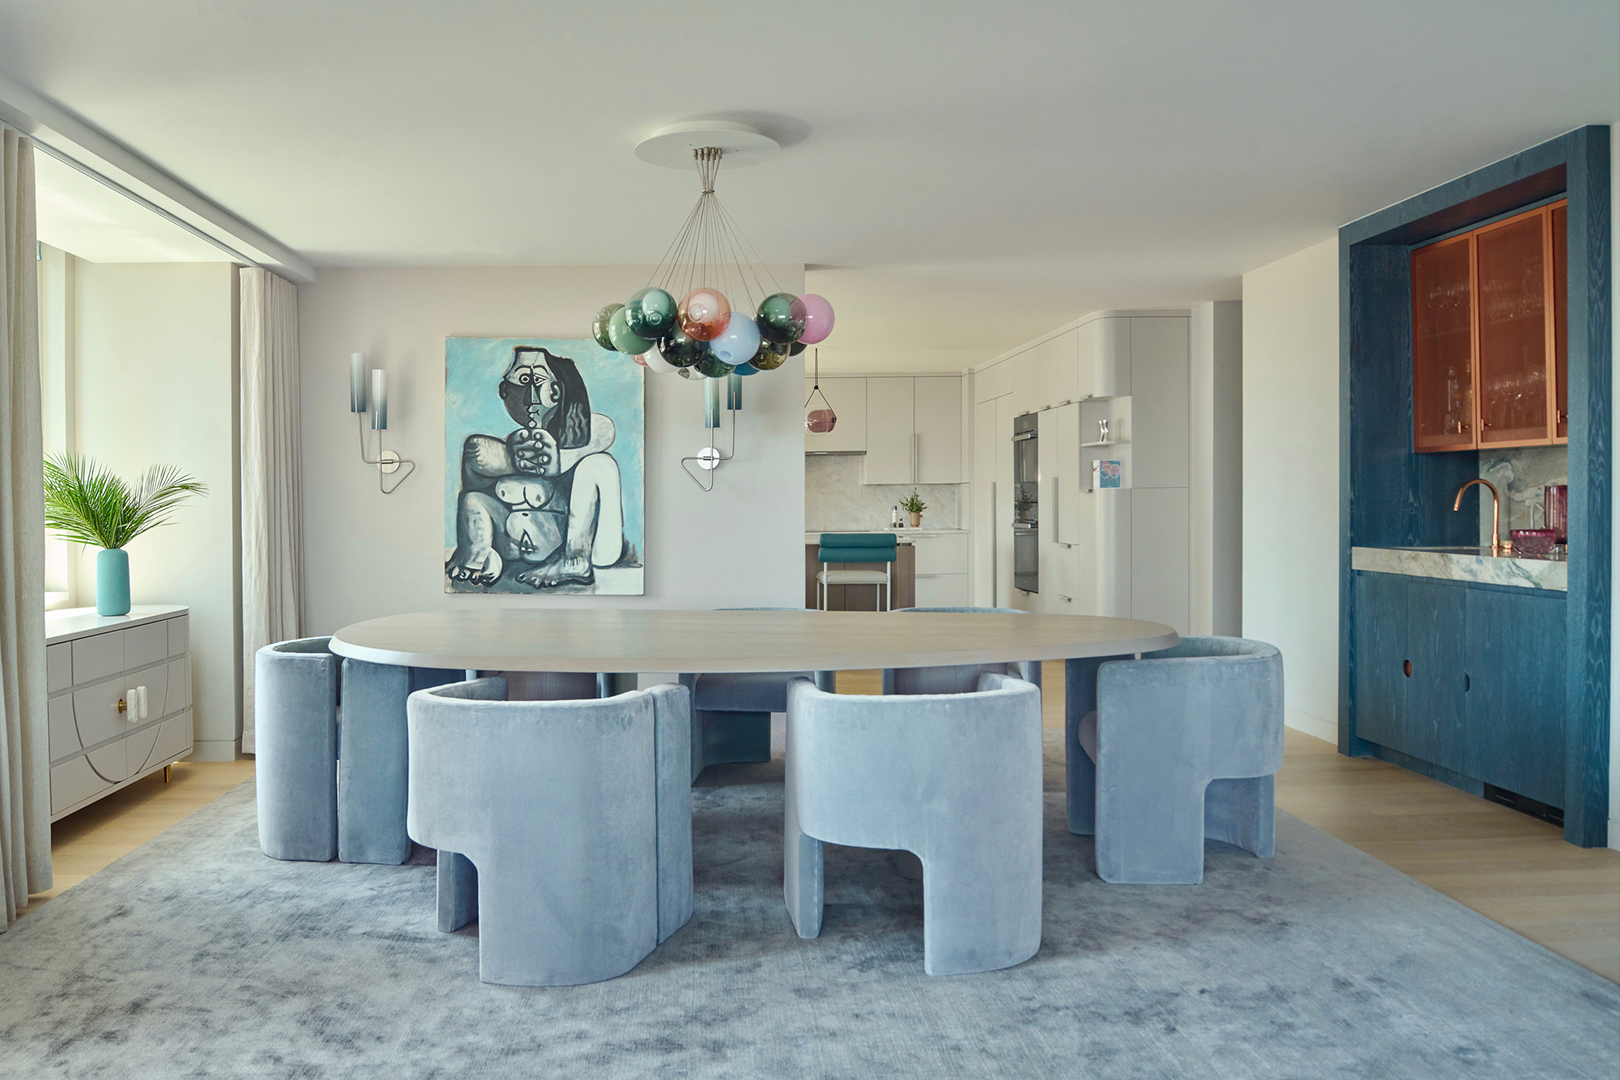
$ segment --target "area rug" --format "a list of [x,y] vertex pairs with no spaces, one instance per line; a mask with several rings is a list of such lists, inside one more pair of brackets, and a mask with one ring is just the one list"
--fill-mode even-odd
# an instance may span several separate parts
[[437,933],[431,852],[401,867],[272,862],[257,850],[253,784],[245,784],[0,934],[0,1077],[598,1078],[1319,1077],[1613,1078],[1620,1069],[1620,989],[1281,812],[1273,861],[1211,842],[1202,886],[1111,887],[1093,876],[1091,843],[1065,831],[1060,741],[1048,740],[1043,948],[1014,970],[934,979],[922,973],[921,884],[898,874],[891,854],[829,847],[825,928],[816,941],[796,938],[781,899],[781,764],[710,768],[695,791],[696,914],[691,922],[624,978],[570,989],[501,989],[477,981],[477,932]]

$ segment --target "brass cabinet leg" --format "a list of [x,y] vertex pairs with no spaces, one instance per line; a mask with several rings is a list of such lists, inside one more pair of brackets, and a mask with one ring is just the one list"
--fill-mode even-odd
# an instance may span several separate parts
[[165,784],[170,783],[172,778],[172,763],[164,766],[163,769],[163,778]]

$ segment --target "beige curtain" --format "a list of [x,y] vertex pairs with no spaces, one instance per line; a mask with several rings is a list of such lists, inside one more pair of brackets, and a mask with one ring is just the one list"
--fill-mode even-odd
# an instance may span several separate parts
[[267,271],[249,267],[240,271],[241,485],[242,497],[243,753],[254,753],[255,653],[264,645],[301,636],[303,568],[297,291],[294,285]]
[[0,930],[13,921],[31,894],[51,888],[49,771],[44,638],[44,548],[41,401],[38,332],[37,258],[32,140],[0,124],[0,879],[3,883],[5,914]]

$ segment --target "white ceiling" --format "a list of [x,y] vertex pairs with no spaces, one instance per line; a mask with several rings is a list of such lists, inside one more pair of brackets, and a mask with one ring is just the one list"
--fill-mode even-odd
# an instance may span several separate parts
[[634,142],[670,121],[719,116],[750,121],[785,144],[770,163],[720,176],[718,191],[766,260],[808,264],[810,287],[833,300],[840,322],[822,357],[824,369],[953,370],[981,361],[1094,309],[1182,305],[1239,295],[1241,273],[1331,236],[1337,225],[1580,124],[1620,122],[1620,4],[1613,1],[1017,3],[904,2],[509,3],[142,0],[138,3],[0,1],[0,71],[61,103],[319,265],[648,263],[657,259],[696,197],[695,178],[638,161]]
[[36,154],[36,213],[38,240],[89,261],[100,263],[207,262],[229,261],[231,257],[220,249],[91,177],[46,155]]

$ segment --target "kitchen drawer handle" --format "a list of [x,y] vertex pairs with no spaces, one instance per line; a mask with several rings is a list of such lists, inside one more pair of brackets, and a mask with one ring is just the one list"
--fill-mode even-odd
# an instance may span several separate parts
[[1410,678],[1412,674],[1412,664],[1410,660],[1405,660],[1403,663],[1403,670],[1405,677]]

